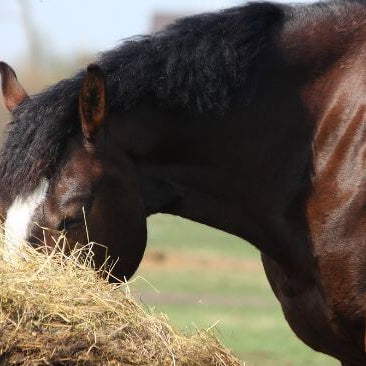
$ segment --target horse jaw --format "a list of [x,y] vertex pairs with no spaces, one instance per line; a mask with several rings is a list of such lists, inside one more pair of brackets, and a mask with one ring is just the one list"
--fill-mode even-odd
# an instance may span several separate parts
[[20,196],[17,196],[9,208],[7,212],[4,228],[5,232],[5,245],[3,257],[5,261],[14,263],[23,256],[21,254],[21,249],[29,234],[31,220],[35,211],[45,199],[49,184],[48,179],[42,179],[40,183],[37,187],[28,197],[24,198]]

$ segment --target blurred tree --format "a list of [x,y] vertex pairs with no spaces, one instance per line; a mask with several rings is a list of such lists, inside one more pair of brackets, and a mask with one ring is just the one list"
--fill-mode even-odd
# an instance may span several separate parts
[[43,53],[42,43],[37,28],[34,23],[32,16],[32,11],[29,0],[19,0],[21,10],[21,14],[22,22],[25,34],[27,39],[28,45],[28,53],[29,61],[30,65],[35,72],[39,67],[43,60]]

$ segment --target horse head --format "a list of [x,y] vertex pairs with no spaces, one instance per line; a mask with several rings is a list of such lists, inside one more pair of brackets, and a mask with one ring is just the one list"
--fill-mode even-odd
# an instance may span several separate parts
[[[52,139],[59,133],[64,136],[62,147],[58,149],[59,155],[52,157],[54,151],[45,138],[41,139],[38,146],[34,146],[36,137],[45,134],[46,121],[38,126],[33,126],[35,121],[26,121],[31,115],[24,113],[27,103],[32,103],[32,97],[29,97],[17,79],[14,71],[6,63],[1,63],[2,88],[5,105],[12,114],[13,119],[1,158],[0,206],[4,220],[5,240],[9,259],[20,255],[22,243],[26,241],[36,244],[45,241],[48,246],[53,245],[59,232],[65,232],[70,248],[90,241],[106,245],[108,251],[102,246],[95,246],[97,263],[101,264],[107,255],[119,259],[112,273],[120,278],[129,278],[135,272],[142,258],[146,244],[146,219],[140,196],[133,166],[128,156],[120,151],[116,152],[112,144],[108,141],[107,136],[109,114],[107,108],[106,80],[102,71],[97,65],[90,65],[80,79],[78,95],[69,121],[55,130]],[[17,149],[22,147],[18,137],[12,131],[11,126],[22,122],[25,135],[32,129],[28,139],[33,140],[28,151],[32,167],[27,172],[27,183],[17,175],[27,164],[15,158]],[[69,134],[63,131],[73,125]],[[23,168],[13,169],[17,165],[23,164]],[[43,154],[37,154],[43,149]]]

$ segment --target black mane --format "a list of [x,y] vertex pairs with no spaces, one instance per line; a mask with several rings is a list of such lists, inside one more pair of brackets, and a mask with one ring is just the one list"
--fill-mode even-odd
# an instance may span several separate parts
[[[122,111],[130,109],[145,97],[152,97],[160,104],[183,107],[193,113],[222,113],[235,103],[248,103],[259,77],[257,72],[259,63],[275,44],[275,34],[281,30],[290,18],[298,18],[300,23],[304,9],[269,3],[255,2],[244,6],[233,8],[219,12],[189,17],[179,20],[162,31],[151,35],[127,40],[119,47],[101,55],[97,62],[101,67],[107,76],[109,108],[118,108]],[[0,180],[2,189],[6,189],[11,196],[27,193],[32,190],[42,176],[51,175],[65,148],[69,137],[79,132],[77,105],[80,84],[85,72],[83,71],[71,78],[64,80],[23,102],[13,113],[13,120],[9,126],[9,133],[2,152],[0,163]],[[328,16],[329,7],[344,7],[347,1],[335,1],[321,5],[313,5],[306,7],[311,12],[321,13],[324,17]]]

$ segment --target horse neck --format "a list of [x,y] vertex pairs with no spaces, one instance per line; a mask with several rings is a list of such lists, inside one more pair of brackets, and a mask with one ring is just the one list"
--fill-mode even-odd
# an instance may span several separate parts
[[133,158],[136,167],[147,216],[159,212],[178,215],[217,228],[245,239],[257,246],[264,253],[276,258],[291,257],[291,250],[304,258],[299,248],[294,245],[296,230],[296,240],[306,241],[306,226],[303,214],[299,208],[307,189],[311,129],[307,123],[296,88],[284,79],[283,84],[285,92],[275,93],[277,82],[267,83],[265,88],[259,91],[250,105],[234,109],[221,116],[206,114],[194,117],[188,113],[178,109],[162,110],[149,103],[140,106],[123,117],[123,122],[116,124],[117,145],[124,147]]

